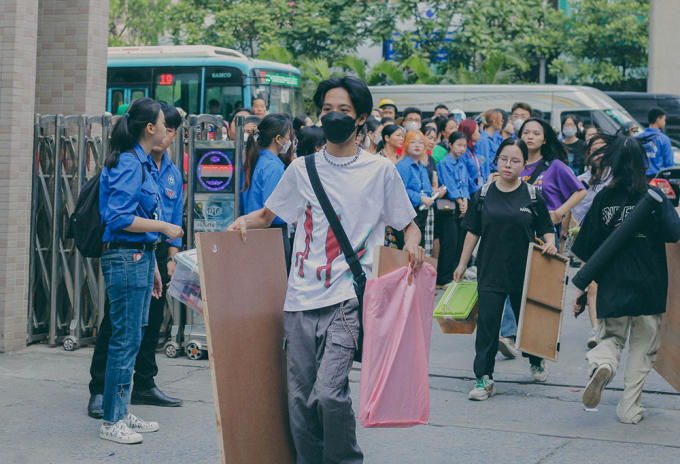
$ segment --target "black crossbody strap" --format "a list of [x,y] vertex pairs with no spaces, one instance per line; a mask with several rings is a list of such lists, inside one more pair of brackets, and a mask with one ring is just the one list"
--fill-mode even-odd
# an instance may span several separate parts
[[540,175],[541,174],[549,168],[552,163],[551,161],[547,161],[542,159],[540,163],[536,167],[533,172],[531,176],[528,180],[527,183],[533,185]]
[[[359,259],[351,244],[321,183],[316,166],[314,155],[307,155],[305,161],[305,163],[312,187],[318,200],[331,227],[354,277],[355,283],[363,291],[367,278]],[[360,299],[364,295],[358,295]]]

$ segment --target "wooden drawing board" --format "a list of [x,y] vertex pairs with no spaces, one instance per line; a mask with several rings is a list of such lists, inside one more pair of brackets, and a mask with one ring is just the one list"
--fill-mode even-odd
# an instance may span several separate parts
[[558,353],[558,346],[561,333],[564,302],[566,295],[566,281],[568,274],[568,258],[560,255],[554,256],[542,255],[543,247],[532,243],[529,248],[517,336],[517,347],[520,351],[549,360],[557,361]]
[[248,231],[246,244],[242,242],[240,232],[201,232],[196,235],[199,268],[220,454],[221,464],[293,464],[296,459],[289,428],[285,368],[283,310],[287,285],[284,252],[280,229]]
[[[408,266],[410,260],[410,256],[408,252],[383,246],[376,245],[374,253],[374,260],[372,270],[372,277],[380,277],[388,274],[402,267]],[[427,258],[426,256],[425,261],[437,269],[437,260],[433,258]]]
[[663,317],[660,329],[660,346],[657,359],[653,365],[654,369],[677,390],[680,391],[680,271],[680,244],[667,244],[666,248],[669,282],[666,312]]

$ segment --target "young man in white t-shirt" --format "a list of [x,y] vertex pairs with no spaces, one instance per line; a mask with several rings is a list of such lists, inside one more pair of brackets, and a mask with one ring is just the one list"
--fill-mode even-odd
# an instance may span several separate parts
[[[288,223],[298,222],[285,306],[285,346],[287,353],[290,423],[299,464],[339,463],[348,464],[363,463],[363,455],[356,441],[356,425],[350,397],[348,376],[351,369],[359,333],[358,305],[351,271],[313,190],[303,158],[293,161],[263,208],[237,219],[227,230],[241,231],[245,241],[246,230],[268,227],[277,215]],[[365,83],[352,76],[321,81],[314,95],[314,102],[319,107],[322,126],[328,142],[326,148],[313,155],[321,182],[353,248],[357,253],[365,273],[370,279],[375,245],[383,245],[385,224],[406,232],[404,250],[409,252],[417,272],[424,258],[424,249],[419,246],[421,234],[413,220],[416,215],[396,168],[388,159],[370,154],[355,145],[355,135],[365,122],[373,107],[371,94]]]

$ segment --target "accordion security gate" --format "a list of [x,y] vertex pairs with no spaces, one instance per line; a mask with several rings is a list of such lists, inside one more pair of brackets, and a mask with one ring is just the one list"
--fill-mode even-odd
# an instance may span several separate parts
[[[109,144],[110,133],[118,117],[108,114],[93,116],[34,115],[34,128],[32,199],[29,268],[29,288],[27,330],[27,344],[45,341],[51,345],[62,344],[68,352],[80,346],[94,343],[99,324],[104,316],[105,290],[98,259],[82,258],[72,239],[65,239],[69,221],[82,186],[102,169]],[[191,332],[201,328],[202,317],[168,297],[160,341],[179,354],[191,340]],[[185,161],[180,154],[188,154],[186,165],[194,166],[194,149],[210,143],[206,126],[222,127],[222,118],[210,115],[192,115],[187,118],[194,125],[190,128],[185,119],[178,130],[178,136],[171,147],[172,161],[181,168]],[[185,196],[185,223],[190,223],[185,243],[193,245],[193,208],[186,207],[193,203],[193,175],[185,179],[188,191]],[[236,125],[237,141],[223,143],[240,153],[243,149],[244,117],[238,116]],[[235,179],[240,179],[240,156],[237,156]]]

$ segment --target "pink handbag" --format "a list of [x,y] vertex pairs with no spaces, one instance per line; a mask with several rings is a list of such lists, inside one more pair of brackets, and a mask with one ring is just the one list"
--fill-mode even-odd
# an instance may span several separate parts
[[359,420],[362,427],[408,427],[427,423],[430,411],[428,366],[432,325],[432,310],[435,296],[436,270],[431,264],[424,263],[416,276],[412,276],[412,266],[404,267],[384,276],[369,280],[366,286],[363,311],[364,336],[360,391]]

